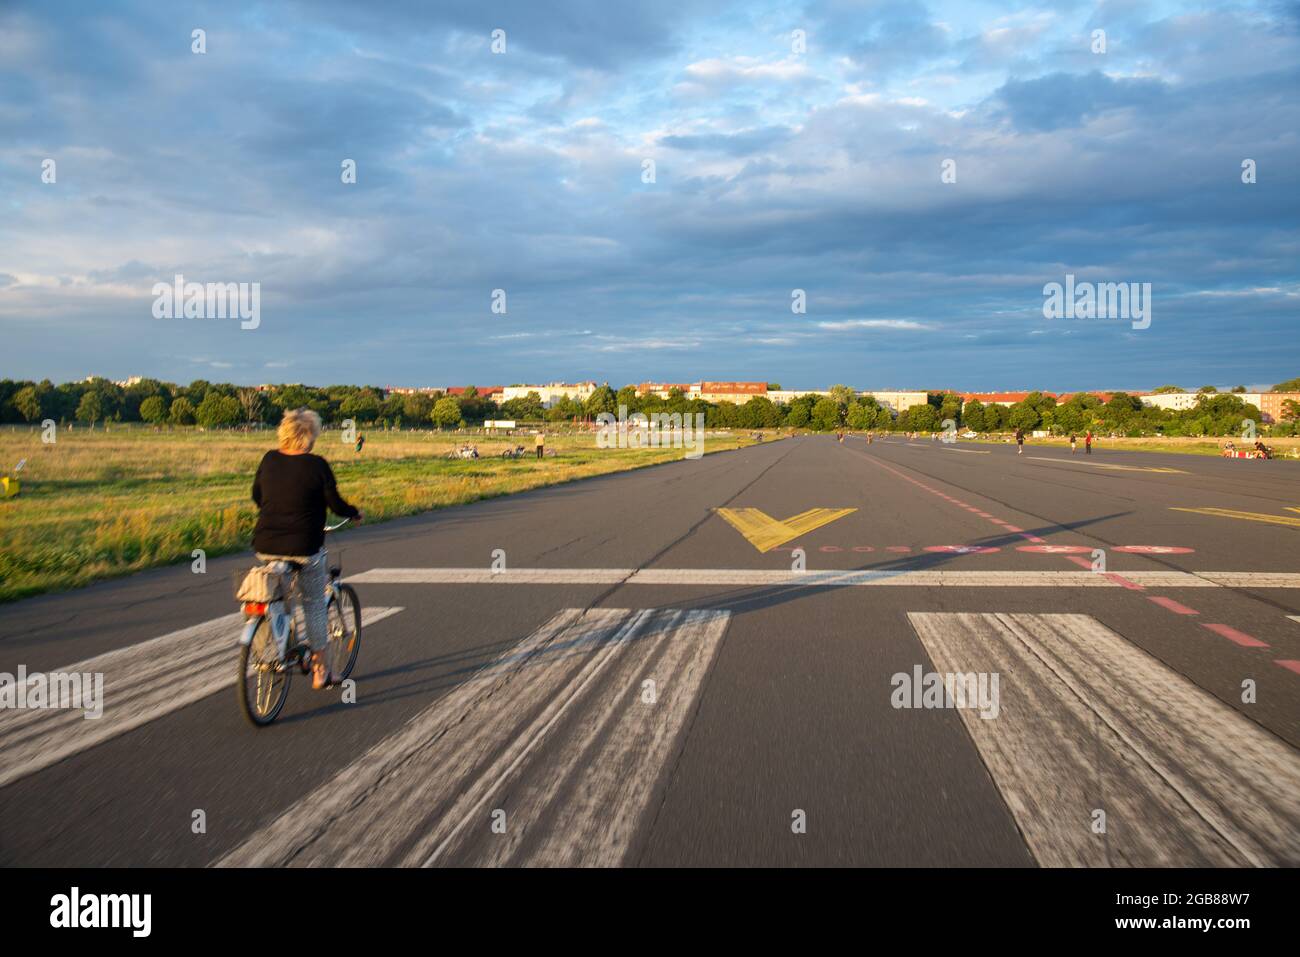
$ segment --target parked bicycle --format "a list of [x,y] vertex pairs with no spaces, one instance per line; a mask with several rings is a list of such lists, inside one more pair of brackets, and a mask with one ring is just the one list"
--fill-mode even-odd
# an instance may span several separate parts
[[[305,625],[297,601],[299,564],[287,561],[271,561],[246,576],[241,591],[249,588],[250,578],[259,581],[264,591],[256,596],[264,600],[243,600],[242,608],[246,621],[241,635],[237,694],[242,712],[254,726],[267,726],[277,718],[287,699],[290,678],[295,667],[305,675],[311,672],[311,651],[305,637]],[[330,567],[327,588],[327,665],[338,683],[349,677],[356,663],[361,637],[361,606],[354,588],[341,582],[341,564]],[[324,529],[328,534],[344,526],[350,520],[346,519]]]

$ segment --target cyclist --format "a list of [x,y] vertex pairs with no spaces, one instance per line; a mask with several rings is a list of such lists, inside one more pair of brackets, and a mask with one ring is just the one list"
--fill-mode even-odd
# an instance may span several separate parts
[[362,522],[362,512],[345,501],[338,492],[334,474],[324,458],[310,452],[322,430],[320,415],[309,409],[286,410],[277,431],[278,449],[268,451],[259,465],[252,488],[252,500],[260,507],[252,545],[262,561],[283,560],[300,565],[298,581],[309,645],[312,651],[313,687],[320,690],[333,682],[325,657],[328,630],[326,596],[327,568],[324,534],[327,507],[338,515]]

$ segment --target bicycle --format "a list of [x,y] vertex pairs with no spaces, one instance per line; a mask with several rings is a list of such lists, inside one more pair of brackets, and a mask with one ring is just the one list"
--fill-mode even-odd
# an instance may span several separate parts
[[[299,564],[275,560],[262,566],[277,575],[278,584],[269,600],[264,602],[244,601],[241,606],[246,620],[241,634],[237,691],[240,706],[246,718],[257,727],[267,726],[277,718],[287,699],[290,677],[295,666],[306,676],[311,670],[310,645],[300,640],[299,611],[293,598],[297,591]],[[330,567],[327,588],[327,634],[326,657],[331,674],[338,683],[349,677],[357,661],[361,636],[361,608],[358,596],[352,586],[341,583],[341,565]],[[334,525],[324,527],[327,534],[348,524],[348,518]],[[286,588],[285,580],[290,574],[293,580]]]

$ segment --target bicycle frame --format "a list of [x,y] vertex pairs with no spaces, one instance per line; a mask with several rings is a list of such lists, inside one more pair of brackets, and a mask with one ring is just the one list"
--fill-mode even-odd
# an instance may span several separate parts
[[[269,620],[280,661],[286,661],[290,647],[289,642],[295,631],[293,603],[285,597],[267,603],[262,615],[250,616],[242,630],[239,642],[240,646],[250,645],[260,624],[264,619]],[[328,568],[327,607],[338,601],[338,586],[341,575],[341,569]],[[348,524],[349,519],[344,519],[334,525],[326,525],[324,531],[328,534]],[[296,571],[290,589],[291,596],[298,588],[298,579]]]

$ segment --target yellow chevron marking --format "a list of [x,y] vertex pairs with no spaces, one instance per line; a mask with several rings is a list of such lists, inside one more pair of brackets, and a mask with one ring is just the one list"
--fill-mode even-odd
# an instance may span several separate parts
[[738,531],[761,552],[765,552],[845,516],[857,510],[856,508],[814,508],[784,520],[773,519],[758,508],[718,508],[717,513]]
[[[1242,520],[1261,522],[1293,527],[1300,527],[1300,518],[1296,517],[1275,515],[1264,513],[1257,513],[1210,507],[1203,508],[1172,508],[1171,510],[1181,511]],[[1300,509],[1288,507],[1291,511],[1300,511]]]

